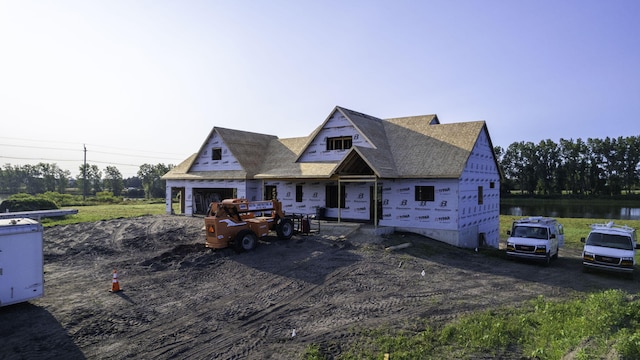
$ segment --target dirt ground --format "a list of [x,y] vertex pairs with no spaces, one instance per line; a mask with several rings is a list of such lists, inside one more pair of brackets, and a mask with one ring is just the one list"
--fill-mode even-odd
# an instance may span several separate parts
[[[340,223],[321,223],[319,231],[309,235],[297,234],[290,240],[266,239],[252,252],[238,254],[229,249],[214,251],[204,248],[203,218],[161,215],[46,228],[44,233],[45,297],[28,302],[0,308],[0,359],[64,358],[139,359],[187,358],[194,359],[299,359],[310,344],[318,344],[328,357],[340,354],[349,342],[356,340],[363,329],[381,326],[414,331],[417,318],[434,323],[449,321],[464,313],[505,305],[518,305],[539,295],[551,298],[566,298],[576,294],[609,287],[638,293],[640,282],[603,274],[582,274],[578,252],[561,251],[560,258],[549,266],[505,260],[498,256],[488,256],[488,250],[475,251],[455,248],[417,235],[399,234],[375,236],[370,226]],[[110,293],[112,269],[117,269],[122,292]],[[409,242],[414,246],[402,250],[385,251],[385,246]]]

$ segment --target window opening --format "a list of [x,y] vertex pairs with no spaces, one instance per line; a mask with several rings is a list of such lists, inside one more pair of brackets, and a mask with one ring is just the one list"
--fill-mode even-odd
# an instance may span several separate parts
[[341,137],[337,137],[327,138],[327,150],[344,150],[348,149],[352,147],[352,136],[345,136]]
[[435,201],[435,187],[433,186],[416,186],[415,189],[415,201]]
[[[326,185],[326,198],[325,200],[327,208],[338,208],[338,185]],[[345,208],[346,198],[345,190],[345,186],[341,184],[340,191],[340,208]]]
[[296,202],[302,202],[303,200],[303,186],[301,185],[296,185]]
[[222,158],[222,149],[220,148],[212,148],[212,160],[221,160]]
[[264,198],[266,200],[270,200],[277,199],[277,186],[273,185],[265,185],[265,189]]

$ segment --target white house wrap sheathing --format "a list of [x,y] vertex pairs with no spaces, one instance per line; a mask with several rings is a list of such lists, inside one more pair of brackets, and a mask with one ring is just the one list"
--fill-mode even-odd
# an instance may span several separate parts
[[347,151],[332,151],[326,150],[327,146],[327,138],[337,137],[352,136],[353,142],[353,146],[372,147],[354,126],[345,118],[343,114],[339,112],[335,112],[328,120],[320,131],[308,146],[300,158],[299,162],[330,161],[338,161],[343,158]]
[[[382,226],[394,226],[397,230],[415,232],[460,247],[475,247],[479,245],[498,247],[499,236],[500,177],[487,136],[482,133],[472,151],[460,179],[408,180],[385,181],[383,187],[383,219],[378,223]],[[415,202],[412,191],[416,186],[430,186],[435,186],[435,200],[431,202]]]
[[[325,208],[325,216],[329,218],[338,218],[358,220],[370,220],[370,205],[371,200],[369,187],[374,183],[358,182],[345,184],[345,207],[340,209],[336,208],[326,208],[325,200],[326,196],[326,186],[337,185],[337,181],[310,181],[306,182],[276,181],[265,181],[265,185],[277,186],[278,190],[278,199],[282,202],[284,210],[288,213],[293,213],[306,215],[317,214],[318,208]],[[296,186],[303,186],[303,195],[301,201],[295,201]]]
[[[229,150],[228,146],[225,144],[217,133],[213,133],[210,139],[206,142],[197,158],[192,166],[192,171],[232,170],[241,170],[243,169],[239,162]],[[212,160],[212,149],[219,148],[221,149],[221,160]]]
[[[340,220],[370,221],[379,226],[418,233],[459,247],[498,246],[499,230],[500,172],[484,121],[448,124],[440,124],[436,115],[427,115],[383,120],[337,106],[319,127],[308,137],[280,139],[274,136],[214,127],[198,152],[163,176],[167,183],[167,213],[172,212],[172,196],[179,192],[182,197],[183,214],[203,213],[203,203],[220,193],[253,201],[265,199],[275,194],[286,212],[306,215],[321,212],[325,217]],[[343,199],[341,208],[338,204],[340,195]]]

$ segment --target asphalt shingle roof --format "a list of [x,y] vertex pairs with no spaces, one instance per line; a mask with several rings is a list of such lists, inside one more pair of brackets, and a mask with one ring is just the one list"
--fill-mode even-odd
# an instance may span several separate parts
[[440,124],[436,115],[429,115],[388,119],[384,120],[337,106],[334,110],[341,112],[373,147],[353,147],[340,162],[298,162],[300,156],[322,127],[320,126],[310,135],[306,137],[279,139],[275,136],[222,128],[214,127],[205,142],[216,131],[244,170],[224,171],[190,171],[191,166],[202,149],[171,170],[162,179],[222,179],[329,178],[337,172],[348,173],[350,164],[366,164],[375,175],[381,178],[459,178],[481,132],[487,129],[484,121],[467,122],[448,124]]

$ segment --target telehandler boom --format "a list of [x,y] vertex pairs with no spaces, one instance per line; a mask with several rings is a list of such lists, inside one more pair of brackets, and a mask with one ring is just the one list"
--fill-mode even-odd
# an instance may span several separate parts
[[234,249],[238,252],[253,250],[256,246],[259,238],[266,236],[272,230],[276,231],[278,238],[289,240],[294,234],[294,225],[292,219],[286,216],[282,210],[282,204],[278,200],[258,201],[251,201],[235,198],[237,199],[225,199],[220,202],[211,203],[208,214],[205,218],[206,240],[206,246],[215,249],[226,248],[232,244]]

